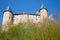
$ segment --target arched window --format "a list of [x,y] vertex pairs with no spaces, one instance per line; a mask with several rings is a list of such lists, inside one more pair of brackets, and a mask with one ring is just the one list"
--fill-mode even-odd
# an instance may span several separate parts
[[18,18],[14,18],[14,21],[17,22],[18,22]]
[[16,18],[16,22],[18,22],[18,18]]
[[7,19],[8,21],[11,20],[10,17],[10,15]]
[[33,24],[33,20],[32,18],[32,22]]
[[20,22],[22,22],[22,18],[20,18]]
[[9,19],[10,21],[10,17],[9,15]]
[[27,15],[27,20],[29,23],[29,15]]

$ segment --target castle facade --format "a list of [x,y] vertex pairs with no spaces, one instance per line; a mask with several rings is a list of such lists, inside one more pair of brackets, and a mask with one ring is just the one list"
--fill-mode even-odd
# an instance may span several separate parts
[[3,17],[2,26],[2,30],[4,30],[9,29],[7,28],[11,26],[8,26],[14,24],[15,25],[21,23],[30,23],[28,22],[33,23],[41,23],[45,20],[43,19],[47,19],[48,17],[48,10],[42,5],[40,10],[34,14],[30,13],[24,13],[26,12],[19,13],[15,13],[15,14],[12,12],[10,7],[9,6],[6,10],[5,9],[3,13],[4,13]]

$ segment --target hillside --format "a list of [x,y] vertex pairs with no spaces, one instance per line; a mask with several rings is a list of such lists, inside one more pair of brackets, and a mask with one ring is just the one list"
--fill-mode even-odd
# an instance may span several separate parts
[[50,22],[41,24],[40,23],[38,24],[26,23],[21,23],[15,26],[13,26],[6,32],[0,32],[0,40],[60,40],[60,23],[56,23],[51,21]]

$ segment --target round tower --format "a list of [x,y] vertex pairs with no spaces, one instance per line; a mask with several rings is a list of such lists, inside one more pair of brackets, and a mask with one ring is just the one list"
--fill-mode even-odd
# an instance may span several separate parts
[[48,20],[48,10],[43,6],[45,5],[42,5],[40,11],[40,23],[44,22]]
[[2,26],[2,30],[7,30],[10,26],[12,23],[13,19],[13,15],[10,7],[8,6],[6,10],[4,10],[3,14],[4,12],[3,17]]

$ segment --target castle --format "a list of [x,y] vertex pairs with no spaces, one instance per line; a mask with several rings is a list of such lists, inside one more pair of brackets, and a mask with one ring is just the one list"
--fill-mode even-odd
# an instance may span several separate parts
[[4,12],[2,13],[4,13],[3,17],[2,26],[2,30],[5,30],[9,28],[11,26],[8,26],[14,24],[15,25],[19,23],[29,23],[27,22],[34,23],[41,23],[46,19],[48,19],[48,10],[42,5],[41,4],[41,9],[37,12],[35,14],[29,13],[25,13],[25,12],[13,14],[13,13],[10,7],[8,6],[6,10],[4,10]]

